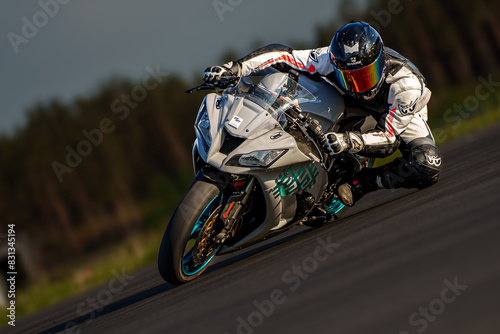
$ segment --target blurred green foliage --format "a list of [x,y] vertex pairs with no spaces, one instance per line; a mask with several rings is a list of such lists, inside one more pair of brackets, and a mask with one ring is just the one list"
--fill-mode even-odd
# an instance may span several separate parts
[[[130,110],[128,116],[121,119],[119,114],[113,112],[112,105],[123,93],[128,94],[137,86],[127,80],[113,79],[103,85],[96,95],[78,99],[67,105],[56,100],[33,107],[28,113],[28,124],[11,137],[1,137],[0,142],[0,173],[2,177],[0,189],[0,214],[3,218],[2,229],[9,223],[15,223],[18,231],[28,233],[39,268],[48,270],[87,254],[136,230],[157,225],[160,219],[171,213],[187,188],[193,175],[190,157],[190,148],[194,139],[193,122],[202,96],[191,96],[184,93],[188,86],[179,78],[169,76],[154,89],[147,92],[147,97]],[[90,154],[81,157],[81,162],[58,177],[53,167],[54,160],[67,166],[68,146],[76,151],[81,141],[89,141],[82,131],[96,129],[104,118],[111,120],[114,127],[111,133],[103,133],[101,143],[93,146]]]

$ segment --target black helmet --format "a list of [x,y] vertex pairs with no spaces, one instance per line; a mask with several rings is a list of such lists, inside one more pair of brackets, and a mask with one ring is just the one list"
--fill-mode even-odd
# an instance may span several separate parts
[[363,98],[368,100],[376,95],[384,80],[385,72],[385,58],[383,42],[378,32],[368,24],[364,22],[355,22],[346,25],[339,29],[333,39],[329,48],[330,59],[338,82],[343,90],[350,95]]

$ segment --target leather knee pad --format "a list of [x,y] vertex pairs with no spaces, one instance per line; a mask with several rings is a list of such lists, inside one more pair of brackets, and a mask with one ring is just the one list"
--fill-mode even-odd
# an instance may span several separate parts
[[439,177],[441,162],[441,156],[437,148],[432,145],[426,144],[425,145],[415,146],[410,149],[403,152],[404,156],[396,159],[390,163],[377,169],[376,174],[380,175],[381,185],[385,188],[417,188],[422,189],[430,186],[436,183]]
[[417,186],[419,188],[425,188],[434,184],[438,181],[442,159],[440,153],[435,146],[426,144],[427,145],[417,146],[410,149],[410,164],[413,168],[415,175],[418,179]]

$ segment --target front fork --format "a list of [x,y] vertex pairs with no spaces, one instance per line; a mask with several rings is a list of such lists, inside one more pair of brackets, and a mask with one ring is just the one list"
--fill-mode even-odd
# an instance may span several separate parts
[[217,243],[221,244],[230,237],[234,235],[236,224],[240,219],[242,214],[248,203],[251,197],[254,186],[256,181],[253,176],[246,180],[247,183],[243,191],[234,191],[229,198],[223,210],[220,218],[224,225],[224,227],[222,231],[214,237]]

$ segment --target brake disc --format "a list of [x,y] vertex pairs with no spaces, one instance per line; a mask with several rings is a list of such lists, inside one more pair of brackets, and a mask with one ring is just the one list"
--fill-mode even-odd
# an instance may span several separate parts
[[202,228],[193,248],[193,261],[196,265],[200,265],[204,263],[212,256],[213,256],[218,248],[219,244],[214,241],[214,237],[220,232],[218,226],[217,222],[219,217],[222,210],[222,206],[219,206],[214,210],[205,223]]

